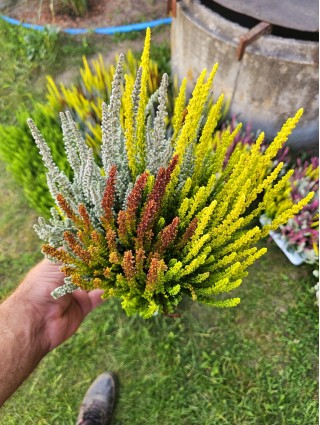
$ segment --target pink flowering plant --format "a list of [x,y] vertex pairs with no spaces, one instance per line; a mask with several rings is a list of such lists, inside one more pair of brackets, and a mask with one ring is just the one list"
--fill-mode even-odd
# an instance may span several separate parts
[[290,219],[287,224],[280,226],[280,232],[287,242],[289,247],[295,249],[302,255],[306,262],[313,264],[318,262],[318,253],[319,235],[318,230],[319,216],[318,212],[319,204],[319,160],[316,156],[309,161],[305,161],[297,160],[297,167],[290,181],[291,187],[290,195],[293,202],[297,202],[305,196],[304,194],[314,190],[315,196],[311,202],[305,206],[303,210],[296,216]]

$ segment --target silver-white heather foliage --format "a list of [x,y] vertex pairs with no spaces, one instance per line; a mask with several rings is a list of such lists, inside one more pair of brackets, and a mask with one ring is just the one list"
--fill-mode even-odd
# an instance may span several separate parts
[[[116,187],[116,209],[125,208],[128,196],[133,187],[134,183],[128,163],[125,134],[121,124],[121,100],[123,89],[123,66],[124,56],[120,55],[114,76],[110,101],[108,105],[104,103],[102,107],[102,142],[101,151],[102,169],[96,164],[92,149],[88,147],[75,122],[69,112],[60,114],[65,151],[69,163],[73,171],[73,178],[71,182],[64,172],[59,170],[52,157],[51,151],[33,121],[29,118],[28,123],[47,170],[47,181],[52,197],[56,200],[57,194],[62,194],[75,214],[78,214],[78,207],[80,203],[86,207],[93,225],[97,230],[101,229],[100,218],[103,214],[101,203],[108,175],[112,165],[116,165],[117,170]],[[170,138],[166,134],[168,76],[164,74],[159,89],[151,96],[145,110],[146,169],[155,176],[160,168],[168,165],[173,149]],[[51,217],[48,222],[43,218],[39,218],[38,224],[34,226],[37,233],[42,240],[54,247],[62,247],[70,253],[70,249],[63,238],[65,230],[71,231],[76,236],[77,231],[72,220],[68,219],[58,206],[51,209]],[[133,89],[132,98],[134,124],[136,128],[136,119],[140,100],[142,68],[139,67]],[[59,297],[78,288],[67,277],[63,286],[56,289],[53,293],[53,297]]]
[[[158,108],[153,123],[151,121],[151,116],[148,117],[146,132],[146,137],[147,147],[146,151],[147,161],[146,160],[147,168],[151,173],[155,174],[160,167],[167,165],[172,154],[172,148],[171,141],[166,139],[166,122],[167,112],[166,105],[167,101],[168,75],[164,73],[159,89],[156,93],[157,93]],[[147,107],[147,112],[154,109],[148,104]],[[154,100],[153,95],[150,100]]]

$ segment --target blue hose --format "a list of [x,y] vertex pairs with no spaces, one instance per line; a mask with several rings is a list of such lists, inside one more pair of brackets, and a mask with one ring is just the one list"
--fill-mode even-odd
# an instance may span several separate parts
[[[126,25],[110,27],[92,29],[92,30],[85,28],[65,28],[60,31],[73,35],[84,34],[89,32],[104,35],[112,35],[118,33],[125,33],[135,31],[139,31],[158,26],[166,24],[170,24],[173,18],[169,17],[147,22],[137,23]],[[20,21],[9,17],[4,15],[0,15],[3,20],[13,25],[19,25],[23,27],[33,29],[39,31],[43,31],[45,27],[41,25],[20,22]]]

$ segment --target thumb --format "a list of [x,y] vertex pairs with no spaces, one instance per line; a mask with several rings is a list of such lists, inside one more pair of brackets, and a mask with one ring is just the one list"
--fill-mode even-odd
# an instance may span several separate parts
[[93,309],[104,302],[104,300],[100,297],[103,295],[104,291],[99,289],[96,289],[89,292],[88,291],[88,296],[91,302],[92,308]]

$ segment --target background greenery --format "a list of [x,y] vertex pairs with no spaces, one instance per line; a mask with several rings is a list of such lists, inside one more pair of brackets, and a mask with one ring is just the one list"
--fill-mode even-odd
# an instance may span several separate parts
[[[0,27],[0,35],[8,41],[5,45],[3,57],[7,66],[3,71],[2,110],[0,117],[0,159],[4,161],[9,172],[23,188],[27,200],[33,209],[46,218],[50,216],[49,210],[54,204],[46,183],[46,169],[27,124],[27,118],[32,118],[50,147],[54,161],[70,178],[71,172],[64,150],[59,113],[68,110],[78,124],[88,144],[99,159],[101,144],[101,106],[103,101],[108,102],[111,92],[111,85],[117,59],[115,54],[107,64],[101,53],[95,60],[89,61],[83,55],[82,68],[71,71],[73,79],[66,84],[58,83],[50,75],[44,81],[44,72],[56,74],[64,68],[70,71],[82,55],[89,51],[93,53],[96,47],[96,39],[91,38],[89,42],[84,39],[73,47],[71,39],[64,36],[51,26],[43,32],[32,31],[22,28],[14,28],[4,23]],[[150,60],[149,92],[153,93],[159,85],[164,72],[169,73],[170,50],[167,43],[152,46],[151,54],[156,60]],[[140,62],[139,52],[127,51],[125,57],[125,72],[135,75]],[[171,117],[173,108],[173,88],[171,83],[169,93],[168,110]],[[15,31],[19,34],[15,38]],[[136,32],[135,37],[140,36]]]
[[[312,279],[308,266],[293,267],[276,247],[264,240],[270,251],[250,271],[249,276],[236,292],[243,300],[238,308],[221,310],[195,304],[185,304],[186,311],[180,319],[175,320],[156,316],[146,322],[136,316],[128,320],[117,301],[110,300],[91,314],[72,338],[45,358],[39,367],[0,412],[0,423],[11,425],[73,424],[83,395],[91,381],[103,370],[115,370],[120,378],[120,398],[116,408],[114,424],[200,425],[250,425],[302,425],[318,423],[317,402],[317,314],[314,295],[310,293]],[[45,74],[56,75],[66,67],[80,67],[82,52],[93,52],[94,38],[83,41],[62,40],[58,35],[53,48],[48,49],[41,59],[28,60],[27,51],[19,41],[25,34],[12,30],[0,22],[1,65],[0,70],[0,81],[4,82],[0,95],[0,122],[14,123],[12,112],[20,105],[30,103],[30,96],[43,98]],[[41,258],[40,245],[32,228],[37,216],[29,208],[20,189],[0,164],[0,296],[3,300],[17,284],[23,275]]]

